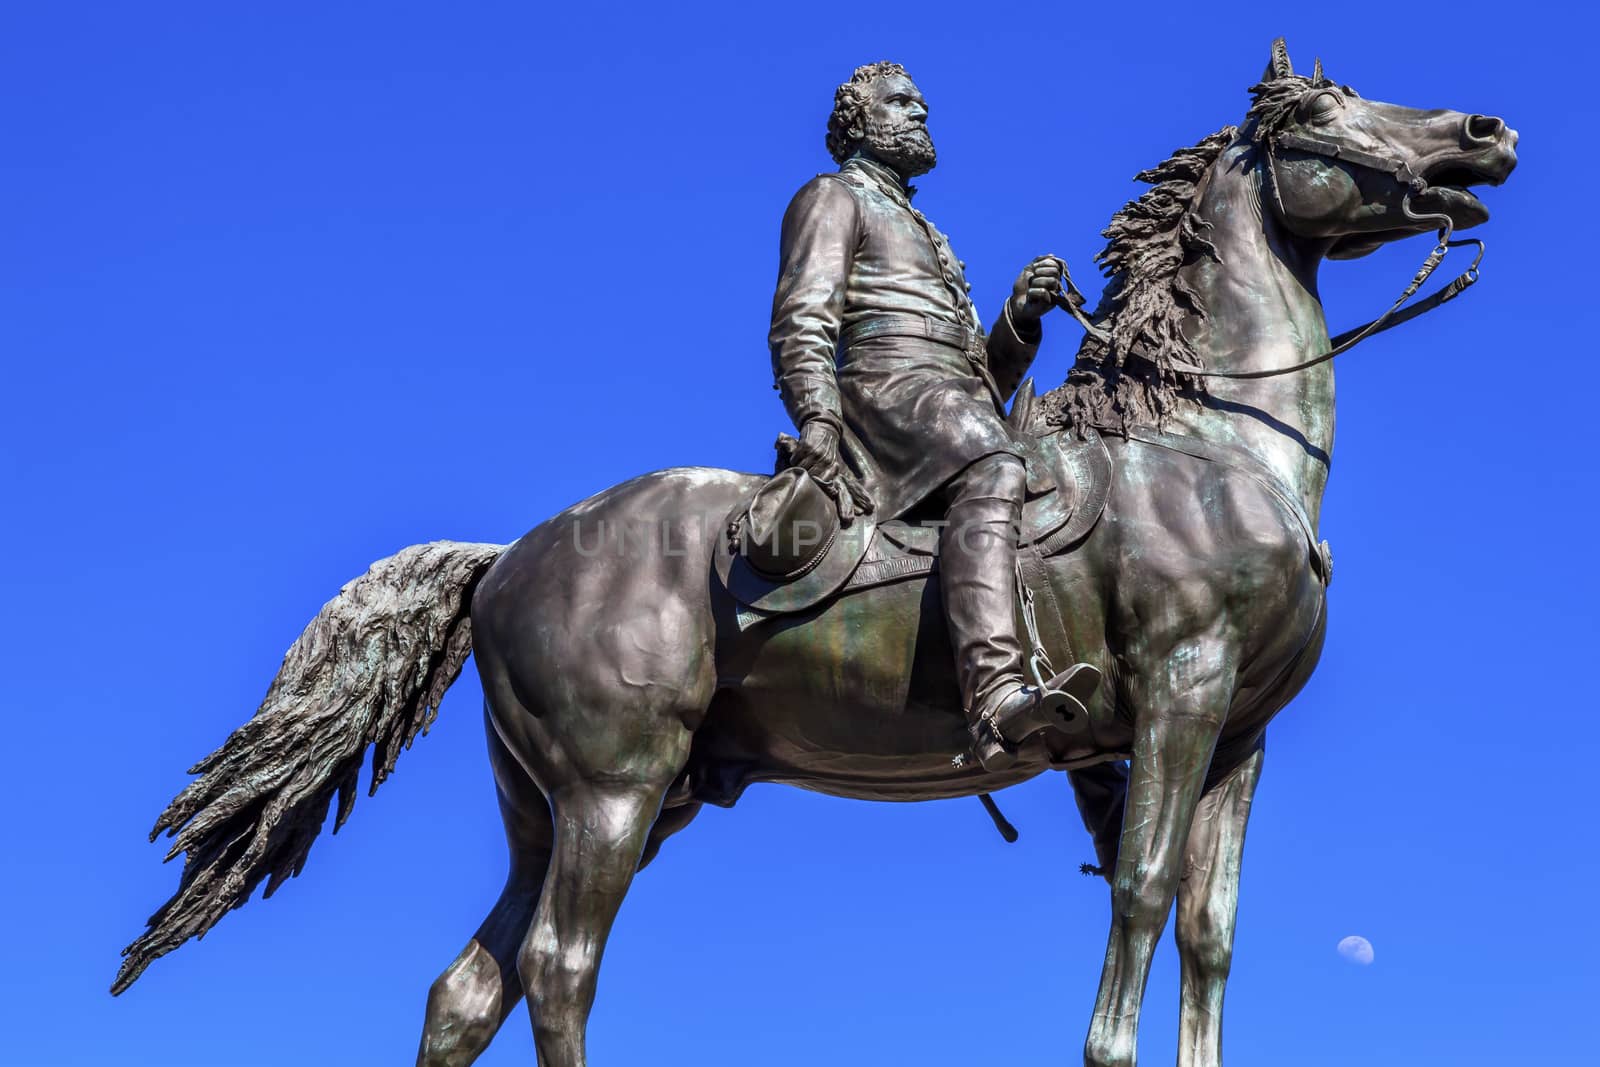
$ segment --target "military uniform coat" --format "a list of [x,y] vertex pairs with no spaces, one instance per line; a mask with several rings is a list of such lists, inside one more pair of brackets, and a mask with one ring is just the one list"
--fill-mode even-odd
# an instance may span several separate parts
[[[892,519],[918,504],[973,461],[996,452],[1023,454],[1003,417],[1003,402],[1014,392],[1037,350],[1038,326],[1023,332],[1004,314],[993,332],[986,335],[969,298],[962,268],[946,237],[911,205],[909,191],[889,169],[858,156],[847,161],[838,173],[818,175],[795,195],[783,219],[779,269],[769,340],[776,385],[797,427],[819,418],[841,430],[843,458],[873,495],[877,520]],[[946,327],[966,330],[965,349],[921,337],[889,334],[846,343],[852,327],[886,315],[927,317]]]

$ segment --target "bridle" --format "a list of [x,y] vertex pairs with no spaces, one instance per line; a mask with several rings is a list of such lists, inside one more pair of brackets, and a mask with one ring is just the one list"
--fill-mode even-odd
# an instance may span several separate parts
[[[1238,380],[1262,379],[1300,371],[1329,361],[1368,338],[1413,319],[1454,299],[1479,280],[1485,245],[1477,238],[1453,239],[1453,221],[1444,213],[1418,214],[1412,210],[1411,199],[1428,191],[1428,182],[1412,170],[1408,162],[1395,156],[1376,155],[1335,139],[1285,131],[1268,138],[1265,150],[1265,176],[1281,218],[1286,216],[1277,179],[1277,151],[1286,149],[1353,164],[1389,175],[1408,188],[1401,202],[1402,213],[1412,221],[1439,224],[1438,240],[1399,297],[1380,316],[1331,338],[1329,350],[1293,365],[1258,371],[1213,371],[1176,365],[1175,372],[1193,377]],[[1444,260],[1450,249],[1474,244],[1478,250],[1472,262],[1464,272],[1422,301],[1402,310]],[[1056,302],[1075,317],[1092,338],[1109,347],[1110,337],[1104,330],[1093,325],[1081,311],[1082,295],[1066,276]],[[1077,305],[1067,297],[1071,295],[1080,297]]]

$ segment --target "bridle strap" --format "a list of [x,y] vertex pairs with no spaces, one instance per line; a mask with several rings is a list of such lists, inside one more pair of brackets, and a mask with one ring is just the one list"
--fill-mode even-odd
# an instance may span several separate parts
[[1086,298],[1074,283],[1064,261],[1058,259],[1062,273],[1060,286],[1052,296],[1056,306],[1068,312],[1079,324],[1089,337],[1108,349],[1112,343],[1109,332],[1093,324],[1082,309],[1086,304]]
[[[1400,296],[1379,317],[1331,338],[1329,350],[1304,361],[1285,367],[1254,371],[1215,371],[1181,365],[1172,368],[1178,373],[1194,377],[1235,380],[1256,380],[1296,372],[1328,362],[1367,338],[1411,320],[1456,298],[1478,281],[1485,248],[1483,241],[1475,238],[1453,240],[1453,221],[1443,213],[1416,214],[1411,208],[1411,198],[1426,191],[1428,182],[1414,173],[1403,159],[1374,155],[1340,142],[1296,133],[1280,133],[1268,141],[1265,151],[1265,176],[1281,218],[1285,215],[1276,170],[1276,148],[1281,147],[1359,165],[1391,176],[1408,187],[1400,207],[1407,218],[1420,222],[1438,222],[1439,239]],[[1451,248],[1474,244],[1478,250],[1470,266],[1460,275],[1415,305],[1403,308],[1441,264]],[[1064,303],[1095,337],[1104,343],[1105,333],[1091,328],[1078,310]]]
[[[1253,371],[1215,371],[1179,366],[1174,368],[1177,372],[1197,377],[1237,380],[1256,380],[1295,372],[1325,363],[1348,351],[1361,341],[1413,319],[1450,301],[1477,282],[1480,276],[1479,266],[1484,255],[1484,243],[1477,239],[1448,240],[1442,236],[1400,296],[1382,315],[1362,325],[1343,332],[1332,339],[1328,350],[1315,357],[1284,367]],[[1475,244],[1477,252],[1471,265],[1463,273],[1418,303],[1401,310],[1443,261],[1449,249]],[[1440,233],[1448,234],[1448,227]]]
[[1321,138],[1302,133],[1284,132],[1274,136],[1269,143],[1268,152],[1270,158],[1274,148],[1280,147],[1348,162],[1391,175],[1402,184],[1410,186],[1413,192],[1420,194],[1427,188],[1427,181],[1412,171],[1408,162],[1396,156],[1382,156],[1370,153],[1336,140]]

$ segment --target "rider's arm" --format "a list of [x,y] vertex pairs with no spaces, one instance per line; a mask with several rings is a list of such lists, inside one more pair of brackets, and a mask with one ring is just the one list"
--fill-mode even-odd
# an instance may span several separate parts
[[1042,329],[1038,321],[1015,320],[1008,304],[987,336],[986,352],[989,369],[999,389],[1002,399],[1009,400],[1022,381],[1035,356],[1042,337]]
[[834,372],[835,348],[839,336],[849,274],[861,226],[854,196],[841,180],[825,175],[812,180],[797,193],[786,212],[782,226],[779,273],[773,304],[769,341],[776,386],[797,428],[818,419],[842,430],[840,399]]

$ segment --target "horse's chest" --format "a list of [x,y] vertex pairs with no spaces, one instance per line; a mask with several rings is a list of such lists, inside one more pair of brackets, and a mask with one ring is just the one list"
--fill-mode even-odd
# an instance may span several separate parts
[[1320,583],[1311,594],[1301,599],[1292,612],[1285,614],[1283,627],[1270,637],[1264,637],[1259,648],[1245,658],[1240,671],[1241,686],[1236,690],[1229,717],[1236,726],[1263,725],[1304,687],[1318,663],[1325,636],[1327,619],[1325,596]]

